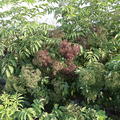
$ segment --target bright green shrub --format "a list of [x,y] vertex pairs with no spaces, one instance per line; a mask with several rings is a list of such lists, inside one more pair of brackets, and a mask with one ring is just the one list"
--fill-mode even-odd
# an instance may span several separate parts
[[0,98],[0,118],[3,120],[14,120],[14,116],[15,112],[22,108],[22,104],[20,104],[24,101],[22,99],[24,98],[20,95],[22,94],[17,94],[17,93],[13,95],[10,95],[6,93],[5,93],[1,95]]
[[35,118],[39,118],[39,116],[41,116],[44,109],[44,106],[43,101],[45,100],[41,99],[42,100],[35,99],[33,102],[33,103],[30,108],[25,108],[20,110],[15,113],[14,117],[18,120],[33,120]]
[[60,120],[58,119],[63,120],[105,120],[107,118],[104,112],[105,111],[99,110],[101,111],[97,111],[93,109],[84,107],[83,108],[75,104],[69,104],[66,106],[60,106],[56,104],[54,106],[51,112],[52,113],[49,113],[45,112],[44,106],[46,103],[45,104],[45,99],[37,99],[33,100],[33,103],[29,106],[31,107],[25,108],[21,108],[23,107],[22,104],[24,102],[23,99],[20,94],[9,95],[5,93],[0,97],[0,117],[4,120],[15,120],[13,119],[20,120],[31,120],[39,118],[39,120]]

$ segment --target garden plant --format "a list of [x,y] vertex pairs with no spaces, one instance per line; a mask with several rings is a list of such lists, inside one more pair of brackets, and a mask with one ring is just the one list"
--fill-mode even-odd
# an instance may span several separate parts
[[[0,119],[3,120],[119,120],[120,118],[120,1],[118,0],[42,0],[1,0],[0,3]],[[39,21],[46,14],[50,14],[52,13],[57,21],[61,25],[56,26]],[[39,20],[35,19],[39,18]]]

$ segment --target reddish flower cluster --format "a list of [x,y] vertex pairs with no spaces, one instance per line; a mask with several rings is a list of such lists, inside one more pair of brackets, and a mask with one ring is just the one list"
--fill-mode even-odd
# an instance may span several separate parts
[[33,63],[40,66],[50,66],[48,65],[52,64],[52,59],[49,55],[48,51],[46,50],[41,50],[37,52],[35,58],[34,60],[33,58]]
[[76,70],[77,66],[73,63],[71,62],[67,62],[67,67],[63,68],[63,72],[66,74],[68,74],[72,73]]
[[78,56],[78,54],[80,51],[80,46],[79,45],[75,45],[74,43],[74,45],[71,43],[65,40],[61,42],[60,45],[60,53],[68,60],[73,60],[74,59],[77,54]]
[[65,40],[61,42],[60,45],[60,53],[66,58],[66,62],[65,64],[59,61],[53,60],[49,55],[48,51],[46,50],[41,50],[37,52],[35,58],[33,60],[33,64],[40,66],[51,66],[53,70],[53,75],[56,75],[58,71],[59,72],[61,71],[63,73],[68,75],[69,74],[75,73],[74,72],[77,67],[74,63],[73,61],[76,56],[77,56],[80,51],[80,46],[76,44],[73,44]]

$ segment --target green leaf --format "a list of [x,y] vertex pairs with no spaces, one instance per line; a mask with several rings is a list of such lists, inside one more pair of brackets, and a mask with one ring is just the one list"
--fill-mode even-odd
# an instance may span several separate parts
[[7,77],[8,79],[11,75],[10,71],[9,71],[7,68],[5,72]]
[[13,66],[8,65],[8,68],[11,74],[15,71],[14,70]]

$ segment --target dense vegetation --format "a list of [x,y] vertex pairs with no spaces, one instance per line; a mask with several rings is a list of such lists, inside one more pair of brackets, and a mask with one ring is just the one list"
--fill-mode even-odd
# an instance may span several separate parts
[[[120,13],[119,0],[48,0],[48,2],[43,3],[36,0],[0,0],[0,7],[3,8],[7,5],[10,9],[0,12],[0,89],[0,119],[5,120],[119,120],[120,110],[120,37]],[[42,17],[46,13],[48,14],[54,12],[57,20],[61,25],[58,27],[44,23],[40,23],[36,22],[36,18]]]

